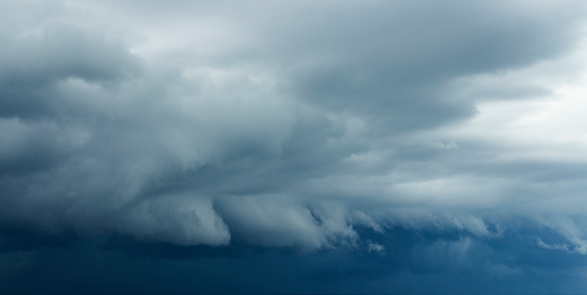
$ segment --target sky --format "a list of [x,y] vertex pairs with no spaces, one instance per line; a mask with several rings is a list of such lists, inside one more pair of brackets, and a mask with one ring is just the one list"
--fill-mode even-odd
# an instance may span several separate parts
[[563,294],[587,294],[587,2],[580,0],[446,0],[201,1],[175,0],[0,0],[0,294]]

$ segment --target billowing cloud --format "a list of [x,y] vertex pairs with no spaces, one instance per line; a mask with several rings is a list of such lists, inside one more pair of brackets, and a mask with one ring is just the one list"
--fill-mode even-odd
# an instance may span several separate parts
[[[477,3],[420,1],[371,2],[335,1],[258,2],[122,1],[61,1],[0,2],[0,173],[0,247],[1,293],[55,291],[67,280],[79,280],[63,293],[87,292],[87,283],[117,282],[95,293],[128,291],[187,293],[198,289],[185,282],[197,279],[203,292],[226,293],[244,290],[251,293],[488,293],[508,293],[583,292],[587,246],[585,202],[585,102],[585,5],[580,1],[482,1]],[[144,289],[134,288],[134,281],[149,281]],[[39,289],[22,283],[35,278]],[[52,274],[49,266],[64,261]],[[116,276],[129,273],[127,283]],[[227,285],[217,278],[226,272]],[[95,265],[79,264],[83,260],[93,261]],[[449,282],[461,282],[451,290]]]

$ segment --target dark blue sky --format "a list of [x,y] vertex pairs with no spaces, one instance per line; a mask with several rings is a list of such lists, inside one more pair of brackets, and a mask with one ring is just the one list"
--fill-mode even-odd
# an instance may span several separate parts
[[0,1],[0,294],[303,294],[542,294],[587,293],[587,181],[587,102],[587,47],[585,40],[587,5],[582,1],[213,1],[98,0]]

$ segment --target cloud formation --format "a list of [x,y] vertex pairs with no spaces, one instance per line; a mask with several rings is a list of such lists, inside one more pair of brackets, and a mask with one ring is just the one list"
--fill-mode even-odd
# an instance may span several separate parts
[[[231,269],[227,279],[249,292],[352,292],[399,293],[453,292],[437,282],[467,276],[474,282],[454,289],[457,294],[481,290],[495,281],[506,282],[497,292],[560,290],[558,281],[567,283],[569,293],[586,290],[579,282],[585,272],[580,263],[587,252],[584,203],[585,115],[585,4],[580,1],[482,1],[477,3],[420,1],[370,2],[339,1],[247,2],[72,1],[0,2],[0,225],[0,269],[6,272],[4,292],[39,292],[21,284],[36,273],[45,273],[55,260],[67,261],[56,272],[80,271],[82,277],[93,270],[76,262],[78,258],[102,261],[97,281],[115,280],[107,270],[121,264],[133,279],[152,277],[152,292],[163,292],[173,284],[162,274],[192,271],[212,279],[223,268]],[[282,260],[273,274],[247,274],[248,267],[265,270],[276,257]],[[214,279],[202,285],[206,292],[234,292]],[[40,285],[54,291],[63,279],[49,277]],[[141,261],[152,273],[144,274],[127,256]],[[171,292],[185,293],[189,285],[178,283]],[[549,274],[554,278],[536,288],[531,286]],[[82,283],[65,291],[71,293],[85,291]],[[261,287],[250,283],[274,278]],[[353,288],[342,281],[360,282]]]

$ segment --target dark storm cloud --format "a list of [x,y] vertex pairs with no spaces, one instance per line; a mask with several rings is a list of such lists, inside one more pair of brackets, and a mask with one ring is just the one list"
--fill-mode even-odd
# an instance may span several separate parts
[[578,256],[564,252],[556,252],[532,246],[532,240],[518,235],[506,235],[500,239],[479,240],[453,232],[440,234],[435,232],[398,229],[391,229],[387,237],[371,234],[369,230],[360,231],[363,236],[374,239],[389,248],[386,255],[341,248],[310,255],[300,256],[290,252],[264,248],[226,247],[181,246],[166,244],[137,242],[121,239],[106,242],[103,247],[76,242],[64,247],[48,246],[27,252],[12,252],[2,257],[2,264],[8,269],[9,285],[13,291],[35,293],[44,292],[68,294],[85,291],[95,294],[111,292],[128,292],[186,294],[196,292],[229,294],[237,292],[256,293],[355,293],[359,292],[397,294],[469,294],[473,292],[480,294],[510,293],[543,294],[557,290],[564,293],[582,292],[580,269],[585,262],[585,256]]
[[129,75],[138,70],[138,59],[134,57],[120,44],[106,39],[101,32],[93,32],[64,25],[49,25],[39,28],[30,28],[30,32],[15,32],[9,36],[4,36],[4,48],[0,63],[2,67],[0,75],[3,90],[1,98],[3,106],[1,116],[8,117],[32,118],[42,116],[58,117],[71,112],[80,111],[68,109],[59,94],[55,92],[60,82],[69,79],[78,79],[91,83],[100,83],[115,82]]
[[[505,124],[492,126],[503,113],[486,111],[494,103],[538,100],[561,91],[549,82],[571,74],[553,74],[545,62],[561,59],[580,45],[584,5],[575,1],[561,3],[491,2],[381,2],[207,3],[112,1],[43,1],[20,3],[1,3],[0,66],[0,267],[3,271],[1,292],[53,292],[74,280],[62,293],[88,292],[88,285],[103,284],[93,293],[118,292],[170,293],[205,292],[449,293],[490,292],[489,286],[501,285],[497,292],[541,293],[565,283],[567,292],[581,292],[580,278],[587,248],[582,194],[585,190],[581,142],[575,142],[569,153],[561,153],[559,142],[541,142],[535,134],[525,137],[533,146],[512,136],[499,137],[495,132],[516,131]],[[522,107],[513,109],[511,117],[527,118]],[[554,146],[554,156],[543,152]]]
[[[283,42],[275,44],[276,50],[289,52],[285,58],[302,56],[312,61],[293,67],[294,89],[299,92],[299,97],[330,109],[343,109],[352,112],[367,113],[371,120],[375,118],[384,121],[386,131],[396,130],[402,132],[410,129],[434,126],[445,122],[470,116],[474,113],[474,101],[458,101],[447,99],[451,95],[445,84],[451,79],[462,76],[482,72],[494,72],[533,63],[542,57],[555,55],[565,50],[574,39],[571,19],[560,20],[568,15],[568,11],[544,11],[533,15],[517,6],[511,10],[505,9],[506,2],[494,5],[480,4],[473,5],[455,1],[434,4],[426,0],[407,3],[366,4],[359,12],[352,13],[356,8],[352,2],[345,2],[333,8],[328,7],[321,18],[311,18],[299,27],[295,26],[286,34],[281,34]],[[299,39],[287,37],[304,35],[300,31],[313,28],[312,32]]]

